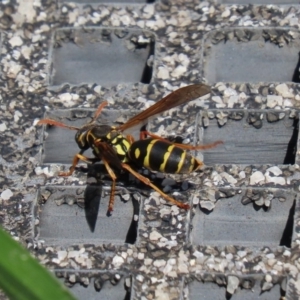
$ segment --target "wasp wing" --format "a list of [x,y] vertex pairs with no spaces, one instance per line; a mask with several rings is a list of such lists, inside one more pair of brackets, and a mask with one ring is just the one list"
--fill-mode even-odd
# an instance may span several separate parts
[[[98,151],[96,152],[98,156],[99,154],[99,158],[106,162],[111,166],[117,169],[122,169],[122,163],[113,147],[108,144],[109,143],[103,142],[97,142],[96,140],[95,145]],[[99,150],[99,153],[97,153],[98,152]]]
[[207,94],[211,91],[210,87],[204,84],[196,84],[192,85],[186,86],[176,90],[159,101],[144,111],[143,111],[132,118],[124,124],[119,126],[117,130],[123,131],[140,123],[146,119],[160,113],[175,107],[193,100],[203,96]]

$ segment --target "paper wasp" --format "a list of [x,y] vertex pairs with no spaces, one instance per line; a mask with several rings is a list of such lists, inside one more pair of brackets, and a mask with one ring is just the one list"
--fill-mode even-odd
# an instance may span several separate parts
[[[42,119],[36,124],[40,125],[45,124],[76,130],[75,140],[81,150],[79,153],[74,156],[73,162],[68,172],[61,172],[58,176],[70,176],[74,171],[76,166],[80,160],[89,163],[94,163],[99,161],[103,161],[105,167],[112,180],[111,192],[108,209],[109,213],[113,210],[116,181],[117,177],[114,170],[126,170],[145,184],[151,187],[167,200],[181,208],[185,209],[189,209],[190,205],[179,202],[163,192],[148,179],[133,169],[131,165],[142,167],[155,171],[159,171],[165,173],[190,173],[198,169],[203,166],[202,162],[187,152],[187,150],[196,150],[212,148],[223,142],[217,141],[211,144],[195,146],[190,145],[173,143],[161,137],[144,130],[140,134],[140,140],[135,141],[131,135],[124,136],[121,132],[139,124],[150,117],[210,93],[210,87],[204,84],[196,84],[180,88],[165,97],[152,106],[132,118],[124,124],[116,127],[105,125],[96,124],[96,120],[107,103],[106,101],[100,104],[95,113],[91,121],[79,128],[67,125],[51,119]],[[83,155],[84,151],[91,148],[95,157],[89,158]]]

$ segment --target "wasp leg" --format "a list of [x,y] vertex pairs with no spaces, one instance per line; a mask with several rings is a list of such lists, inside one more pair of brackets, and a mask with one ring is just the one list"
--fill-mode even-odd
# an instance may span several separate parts
[[140,139],[144,139],[148,136],[152,137],[152,138],[164,141],[167,143],[168,143],[185,150],[201,150],[210,149],[215,147],[220,144],[223,144],[223,141],[217,141],[209,144],[203,145],[199,145],[195,146],[186,144],[173,143],[164,138],[147,131],[141,131],[140,134]]
[[164,140],[165,139],[161,137],[156,135],[152,134],[146,130],[142,130],[141,132],[140,130],[140,140],[146,139],[148,137],[146,136],[150,136],[154,137],[154,135],[156,139]]
[[108,212],[112,212],[113,210],[114,205],[115,193],[116,180],[117,178],[114,172],[111,168],[106,160],[102,159],[107,171],[109,174],[112,180],[111,190],[109,203],[108,208]]
[[149,186],[156,191],[163,197],[167,200],[181,208],[186,209],[186,210],[190,208],[191,207],[187,204],[182,203],[174,199],[168,195],[163,192],[157,187],[147,178],[143,176],[137,172],[132,169],[128,164],[122,163],[122,167],[128,171],[137,178],[145,184]]
[[204,150],[213,148],[217,146],[218,145],[223,144],[223,141],[216,141],[214,142],[209,144],[203,145],[199,145],[195,146],[186,144],[181,144],[175,143],[174,145],[182,149],[187,150]]
[[[108,162],[103,159],[102,159],[107,171],[109,174],[112,180],[111,192],[110,197],[108,208],[109,213],[110,212],[113,211],[114,201],[115,190],[116,182],[117,177],[109,165]],[[93,163],[99,161],[99,159],[95,158],[89,158],[79,153],[74,156],[73,163],[68,172],[63,172],[59,173],[59,176],[69,176],[73,173],[75,169],[77,164],[78,164],[79,160],[81,160],[88,163]]]
[[72,165],[69,170],[68,172],[61,172],[57,175],[62,176],[68,176],[72,175],[79,161],[80,160],[81,160],[88,163],[93,163],[97,161],[99,161],[99,159],[95,158],[89,158],[85,156],[80,153],[79,153],[74,156]]
[[131,145],[134,141],[134,137],[131,135],[127,135],[126,138]]

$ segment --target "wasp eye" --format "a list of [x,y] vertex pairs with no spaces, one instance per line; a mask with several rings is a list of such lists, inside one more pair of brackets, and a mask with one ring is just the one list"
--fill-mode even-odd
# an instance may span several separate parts
[[78,145],[80,149],[85,150],[89,148],[89,145],[86,139],[86,131],[78,131],[75,136],[75,140]]

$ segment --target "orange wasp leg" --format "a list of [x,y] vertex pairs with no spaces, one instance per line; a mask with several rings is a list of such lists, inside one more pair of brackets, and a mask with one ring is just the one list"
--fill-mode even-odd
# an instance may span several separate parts
[[72,165],[69,170],[68,172],[61,172],[57,175],[62,176],[68,176],[72,175],[75,170],[76,167],[79,161],[80,160],[81,160],[87,163],[92,163],[96,161],[100,161],[98,159],[90,158],[87,157],[79,153],[74,156]]
[[220,144],[223,144],[223,141],[217,141],[209,144],[203,145],[199,145],[195,146],[186,144],[173,143],[164,138],[147,131],[141,131],[140,134],[140,139],[144,139],[148,136],[155,139],[161,140],[185,150],[201,150],[210,149],[215,147]]
[[134,141],[134,137],[131,135],[127,135],[126,138],[131,145]]
[[128,171],[137,178],[145,184],[149,186],[160,194],[160,195],[173,204],[174,204],[181,208],[186,209],[186,210],[190,208],[191,207],[187,204],[182,203],[174,199],[168,195],[163,192],[157,187],[152,183],[151,183],[149,179],[143,176],[137,172],[133,170],[130,166],[124,163],[122,163],[122,167]]
[[[108,208],[109,213],[110,212],[113,211],[114,201],[115,190],[116,182],[117,177],[107,162],[103,159],[102,160],[103,162],[106,168],[106,169],[112,180],[111,192],[110,197]],[[69,170],[68,172],[61,172],[60,171],[59,176],[68,176],[72,175],[79,161],[80,160],[81,160],[87,163],[92,163],[96,161],[99,161],[99,159],[95,158],[89,158],[79,153],[74,156],[72,165]]]
[[106,169],[112,180],[111,190],[109,203],[108,208],[108,212],[112,212],[113,211],[114,203],[115,192],[116,182],[117,177],[116,176],[114,172],[109,165],[107,161],[102,158],[102,160],[106,168]]

